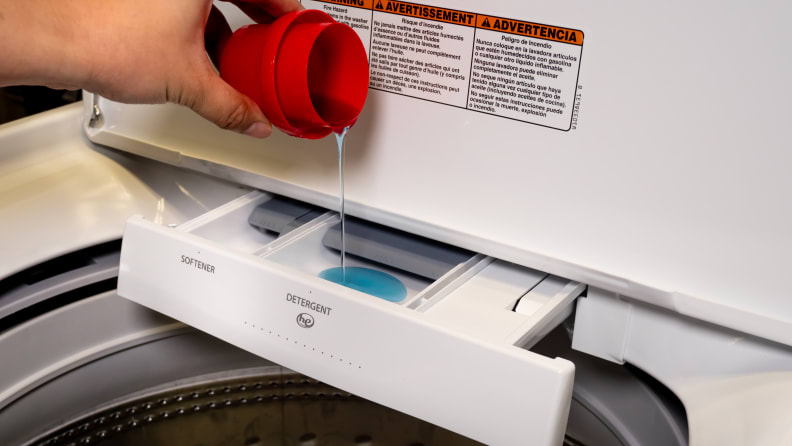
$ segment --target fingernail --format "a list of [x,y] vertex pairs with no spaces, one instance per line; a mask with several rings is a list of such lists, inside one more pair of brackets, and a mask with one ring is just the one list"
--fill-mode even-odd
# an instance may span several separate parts
[[242,132],[245,135],[250,136],[258,138],[265,138],[269,136],[272,132],[272,128],[268,123],[262,122],[255,122]]

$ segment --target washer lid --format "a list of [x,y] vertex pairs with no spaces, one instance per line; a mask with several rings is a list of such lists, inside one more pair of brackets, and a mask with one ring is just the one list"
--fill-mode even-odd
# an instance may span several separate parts
[[[450,105],[372,89],[361,118],[348,135],[346,162],[346,207],[350,214],[583,282],[708,321],[792,345],[792,305],[785,277],[792,264],[787,253],[792,252],[792,178],[787,171],[792,159],[783,123],[792,117],[788,84],[792,68],[785,42],[792,41],[792,30],[782,22],[792,12],[787,4],[759,8],[746,4],[723,5],[716,24],[707,5],[688,5],[683,22],[675,9],[655,9],[651,15],[633,13],[635,6],[624,0],[619,8],[603,8],[583,2],[575,6],[494,0],[485,5],[472,1],[435,1],[426,2],[474,13],[556,25],[586,32],[575,95],[564,99],[578,108],[576,129],[564,131]],[[327,207],[337,206],[337,153],[334,138],[306,142],[277,133],[263,142],[223,131],[178,106],[128,106],[101,100],[104,124],[86,131],[93,141]],[[717,44],[691,45],[690,35],[718,35]],[[735,53],[774,62],[770,64],[733,63]],[[749,23],[773,33],[731,33]],[[476,40],[495,31],[475,28]],[[465,38],[466,27],[446,28]],[[375,10],[366,13],[383,20],[390,18]],[[680,32],[668,33],[667,23],[675,23]]]

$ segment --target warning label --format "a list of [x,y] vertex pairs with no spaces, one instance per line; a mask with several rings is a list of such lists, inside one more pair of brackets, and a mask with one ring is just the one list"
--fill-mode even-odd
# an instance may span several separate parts
[[571,127],[584,34],[578,30],[394,0],[301,0],[304,6],[325,11],[338,21],[349,25],[358,32],[369,54],[371,88],[566,131]]
[[[470,70],[470,54],[474,36],[475,15],[437,8],[417,7],[401,2],[378,0],[374,13],[370,55],[371,69],[371,87],[462,107],[467,105]],[[439,18],[431,21],[415,18],[424,15]],[[396,12],[381,12],[389,9]]]
[[327,0],[323,1],[311,0],[302,0],[302,4],[308,9],[316,9],[321,10],[329,15],[339,23],[343,23],[353,28],[360,37],[368,54],[371,34],[371,12],[373,5],[371,0]]

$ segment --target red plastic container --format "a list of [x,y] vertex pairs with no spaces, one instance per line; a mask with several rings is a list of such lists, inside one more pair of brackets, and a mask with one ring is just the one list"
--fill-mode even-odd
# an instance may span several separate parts
[[365,48],[354,30],[346,25],[336,22],[326,13],[315,10],[304,10],[284,15],[271,24],[250,25],[237,30],[224,46],[220,58],[220,75],[232,86],[255,101],[274,125],[289,135],[312,139],[317,139],[354,124],[364,105],[369,85],[369,68]]

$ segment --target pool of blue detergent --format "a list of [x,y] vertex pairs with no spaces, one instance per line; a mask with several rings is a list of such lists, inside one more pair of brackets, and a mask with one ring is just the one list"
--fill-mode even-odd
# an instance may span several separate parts
[[404,284],[397,278],[387,273],[374,269],[362,267],[346,267],[346,272],[340,267],[335,267],[326,269],[319,273],[320,278],[342,285],[385,300],[391,302],[400,302],[406,298],[407,294],[407,290]]

